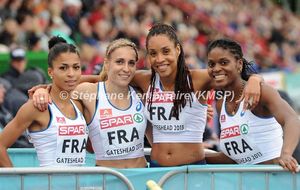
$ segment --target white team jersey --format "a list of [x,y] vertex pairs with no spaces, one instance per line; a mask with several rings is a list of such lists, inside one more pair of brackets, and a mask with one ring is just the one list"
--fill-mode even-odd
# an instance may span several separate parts
[[247,110],[244,113],[243,110],[244,99],[240,104],[238,110],[235,115],[231,116],[232,115],[227,114],[225,104],[226,99],[224,99],[222,105],[219,121],[221,126],[220,143],[220,148],[223,153],[232,159],[239,164],[255,164],[270,160],[276,158],[280,156],[281,150],[283,143],[283,132],[281,127],[274,117],[262,118],[254,115],[251,111]]
[[[156,73],[156,77],[153,95],[152,104],[150,112],[148,110],[148,99],[146,101],[145,110],[145,114],[148,120],[152,123],[153,129],[153,142],[156,143],[166,142],[167,143],[201,143],[203,140],[203,135],[206,123],[207,117],[207,106],[200,103],[197,99],[194,93],[192,93],[193,99],[190,108],[190,103],[187,101],[186,105],[179,114],[179,118],[172,117],[171,111],[173,106],[173,102],[175,95],[173,91],[162,91],[159,75]],[[150,97],[150,86],[147,93],[147,99]]]
[[96,108],[94,115],[90,124],[89,125],[90,132],[89,136],[96,156],[96,160],[114,160],[138,158],[144,156],[144,138],[146,126],[146,120],[143,114],[144,106],[132,87],[129,87],[131,104],[128,109],[122,110],[117,108],[111,104],[107,96],[114,98],[112,94],[111,95],[106,93],[105,84],[104,82],[98,82],[98,90]]
[[47,128],[41,131],[28,131],[28,136],[29,140],[33,143],[37,153],[38,158],[40,162],[40,166],[80,166],[85,164],[86,151],[86,147],[88,135],[88,130],[85,119],[74,103],[70,100],[73,106],[76,113],[76,119],[70,119],[63,115],[59,109],[54,102],[48,105],[48,109],[50,114],[50,120]]

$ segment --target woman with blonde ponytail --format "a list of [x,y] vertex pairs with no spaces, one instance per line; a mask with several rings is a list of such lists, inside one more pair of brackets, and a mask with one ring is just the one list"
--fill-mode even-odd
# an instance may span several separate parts
[[100,81],[106,81],[107,79],[107,73],[104,68],[103,68],[100,73],[99,76]]

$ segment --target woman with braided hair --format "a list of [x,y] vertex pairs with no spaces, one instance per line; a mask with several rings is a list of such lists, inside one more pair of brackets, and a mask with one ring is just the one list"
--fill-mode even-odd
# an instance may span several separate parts
[[241,95],[250,74],[255,72],[252,67],[251,63],[244,59],[242,49],[238,43],[229,39],[219,39],[210,43],[208,47],[208,72],[212,80],[215,84],[215,88],[224,91],[233,91],[236,97],[226,97],[217,100],[216,107],[220,117],[219,120],[221,128],[220,141],[220,148],[222,152],[218,153],[210,153],[206,154],[206,159],[208,163],[227,163],[250,164],[256,164],[260,163],[267,164],[280,164],[281,166],[294,172],[298,171],[298,163],[292,155],[298,143],[300,136],[300,122],[294,110],[282,99],[277,91],[268,85],[263,85],[261,89],[261,96],[257,106],[252,110],[243,110],[242,107],[245,103],[244,99],[239,103],[232,101],[237,99]]

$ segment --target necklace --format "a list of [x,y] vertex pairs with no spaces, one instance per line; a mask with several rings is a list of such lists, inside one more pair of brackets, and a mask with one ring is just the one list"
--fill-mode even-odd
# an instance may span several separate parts
[[[236,97],[238,98],[234,99],[236,98],[232,98],[232,100],[228,101],[225,102],[225,105],[227,109],[226,109],[227,111],[229,106],[230,107],[232,108],[231,115],[233,115],[237,112],[240,102],[235,102],[240,99],[243,93],[244,88],[245,84],[245,83],[243,80],[242,83],[241,88]],[[228,102],[232,102],[232,104],[231,104]],[[232,95],[235,96],[235,94]],[[231,110],[230,108],[229,110]]]

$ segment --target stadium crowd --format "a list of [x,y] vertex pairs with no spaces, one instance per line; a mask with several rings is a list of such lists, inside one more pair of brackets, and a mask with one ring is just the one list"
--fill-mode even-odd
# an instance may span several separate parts
[[134,41],[140,48],[140,58],[139,68],[148,67],[144,60],[145,37],[151,25],[156,22],[160,22],[172,24],[176,28],[184,46],[188,63],[192,68],[204,68],[207,43],[216,37],[227,36],[241,43],[247,57],[255,59],[258,71],[265,71],[284,70],[290,72],[295,71],[300,61],[300,41],[298,37],[300,32],[299,17],[268,0],[243,1],[224,1],[220,0],[202,1],[191,0],[187,1],[175,0],[154,0],[150,1],[142,0],[129,1],[123,0],[106,1],[102,0],[40,0],[36,1],[32,0],[2,0],[0,6],[0,37],[1,51],[4,52],[15,46],[24,46],[27,50],[36,51],[47,51],[47,42],[51,36],[59,34],[72,40],[80,47],[84,66],[84,73],[89,74],[97,72],[96,65],[103,62],[104,51],[108,43],[114,39],[122,37],[127,37]]

